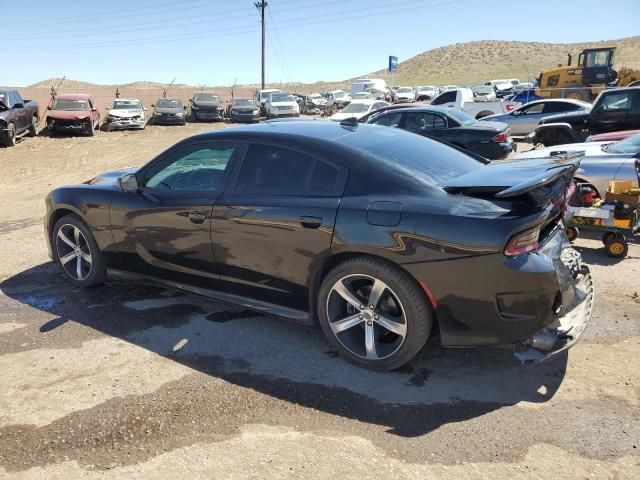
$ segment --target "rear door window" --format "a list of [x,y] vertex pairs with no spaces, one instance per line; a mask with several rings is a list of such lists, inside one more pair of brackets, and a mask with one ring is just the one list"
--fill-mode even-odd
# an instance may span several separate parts
[[314,195],[329,196],[338,195],[342,192],[344,176],[342,168],[333,164],[291,149],[257,143],[249,145],[235,188],[235,192],[244,194],[287,195]]

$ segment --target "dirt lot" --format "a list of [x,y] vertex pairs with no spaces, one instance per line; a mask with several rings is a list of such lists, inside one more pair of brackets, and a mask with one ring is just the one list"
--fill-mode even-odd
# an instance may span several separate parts
[[382,374],[356,369],[335,356],[315,329],[192,296],[150,287],[115,284],[84,291],[69,287],[46,256],[43,235],[44,196],[53,187],[85,180],[99,172],[144,163],[180,138],[221,125],[199,125],[180,127],[151,127],[143,132],[101,133],[93,138],[30,138],[0,152],[0,477],[56,479],[91,478],[369,478],[640,478],[639,360],[640,356],[640,245],[631,245],[628,259],[615,263],[605,256],[599,239],[578,239],[577,245],[594,272],[597,292],[595,315],[582,340],[567,354],[544,365],[519,365],[507,350],[442,350],[434,337],[412,365],[397,372]]

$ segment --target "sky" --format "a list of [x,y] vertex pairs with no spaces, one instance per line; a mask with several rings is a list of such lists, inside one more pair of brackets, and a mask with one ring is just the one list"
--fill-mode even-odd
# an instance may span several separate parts
[[[3,18],[4,60],[0,75],[0,85],[26,86],[51,77],[62,77],[104,84],[121,84],[140,80],[213,85],[260,83],[260,17],[253,0],[121,0],[98,1],[74,0],[28,0],[21,2],[0,0],[0,10]],[[521,1],[453,0],[267,0],[267,82],[295,82],[336,81],[363,75],[386,67],[389,55],[396,55],[401,62],[427,50],[451,44],[477,40],[510,40],[564,43],[617,39],[640,34],[640,0],[582,0],[576,3],[553,0]]]

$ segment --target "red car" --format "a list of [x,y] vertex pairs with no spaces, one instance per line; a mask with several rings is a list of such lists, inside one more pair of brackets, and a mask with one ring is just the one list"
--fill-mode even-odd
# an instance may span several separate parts
[[636,134],[640,133],[640,130],[623,130],[625,131],[620,131],[604,133],[590,136],[586,140],[586,142],[611,142],[623,140],[627,138]]
[[50,134],[63,133],[86,133],[92,137],[100,125],[100,115],[91,96],[84,94],[63,94],[57,96],[54,101],[53,105],[47,108],[46,120],[46,124]]

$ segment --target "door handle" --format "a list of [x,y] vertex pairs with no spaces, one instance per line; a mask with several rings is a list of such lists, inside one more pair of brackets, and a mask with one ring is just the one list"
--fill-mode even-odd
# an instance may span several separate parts
[[322,225],[322,219],[321,217],[311,216],[302,216],[301,215],[300,220],[301,225],[305,228],[309,228],[313,229],[318,228]]
[[202,213],[198,212],[190,212],[188,216],[190,221],[195,224],[200,224],[204,223],[206,217],[207,216]]

